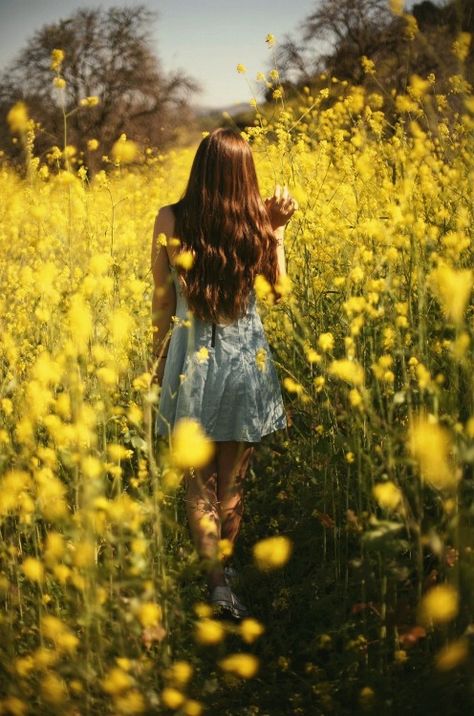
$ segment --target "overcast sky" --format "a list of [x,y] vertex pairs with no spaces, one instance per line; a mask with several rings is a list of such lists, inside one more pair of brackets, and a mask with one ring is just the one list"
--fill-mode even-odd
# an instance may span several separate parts
[[44,24],[66,17],[79,8],[103,6],[145,4],[160,14],[153,34],[155,50],[165,69],[182,69],[196,78],[202,85],[204,92],[196,99],[199,106],[220,107],[243,101],[248,101],[252,95],[244,76],[236,74],[236,65],[242,62],[248,69],[248,79],[253,80],[258,70],[267,70],[271,52],[265,43],[265,36],[271,32],[278,38],[296,29],[316,5],[318,0],[127,0],[103,0],[99,2],[83,0],[0,0],[0,67],[4,67],[24,46],[30,36]]

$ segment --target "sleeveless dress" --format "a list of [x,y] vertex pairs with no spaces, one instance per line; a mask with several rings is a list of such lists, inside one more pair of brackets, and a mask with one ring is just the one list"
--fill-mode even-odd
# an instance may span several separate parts
[[255,293],[251,290],[246,315],[229,324],[216,324],[199,319],[191,313],[180,285],[175,267],[170,266],[177,297],[176,317],[169,343],[155,425],[156,434],[168,437],[179,418],[192,418],[200,422],[207,435],[215,441],[235,440],[255,443],[260,441],[263,436],[286,427],[287,423],[279,381],[257,307]]

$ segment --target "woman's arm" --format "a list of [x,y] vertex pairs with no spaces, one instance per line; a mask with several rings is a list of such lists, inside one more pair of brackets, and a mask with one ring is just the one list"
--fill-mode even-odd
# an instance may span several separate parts
[[171,238],[174,230],[174,216],[171,208],[167,206],[160,210],[155,220],[151,251],[151,266],[154,284],[152,299],[152,314],[151,318],[153,329],[152,356],[152,380],[160,384],[163,376],[169,338],[169,331],[172,317],[176,311],[176,292],[170,273],[167,249],[157,241],[159,234],[164,234],[167,239]]
[[273,196],[265,201],[266,206],[274,233],[277,240],[277,252],[278,274],[277,278],[286,276],[286,264],[284,248],[284,233],[286,225],[295,211],[298,207],[297,203],[289,194],[287,187],[282,191],[280,186],[277,185]]
[[286,263],[284,245],[284,235],[285,227],[281,226],[274,231],[275,236],[277,240],[277,255],[278,275],[277,279],[286,276]]

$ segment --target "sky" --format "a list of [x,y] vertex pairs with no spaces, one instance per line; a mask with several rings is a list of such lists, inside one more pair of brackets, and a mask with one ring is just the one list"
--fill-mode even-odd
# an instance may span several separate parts
[[[104,0],[0,0],[0,69],[6,66],[25,45],[33,33],[43,25],[67,17],[80,8],[103,7],[144,4],[159,13],[153,34],[153,47],[165,70],[181,69],[198,80],[203,90],[195,99],[195,104],[203,107],[220,108],[247,101],[256,94],[256,72],[269,70],[272,54],[264,40],[269,32],[282,39],[285,34],[295,32],[309,13],[317,6],[318,0]],[[249,69],[245,75],[238,74],[235,67],[240,62]]]

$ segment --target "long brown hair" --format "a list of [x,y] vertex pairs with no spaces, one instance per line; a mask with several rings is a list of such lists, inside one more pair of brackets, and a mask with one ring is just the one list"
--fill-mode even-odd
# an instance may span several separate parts
[[187,271],[177,268],[184,279],[185,294],[191,311],[200,319],[216,322],[223,318],[232,321],[244,315],[255,277],[260,272],[273,287],[277,278],[277,266],[276,241],[265,205],[260,195],[253,157],[248,143],[233,129],[218,128],[205,137],[199,145],[192,166],[186,190],[180,201],[173,205],[175,216],[175,236],[180,239],[182,249],[194,253],[194,263]]

